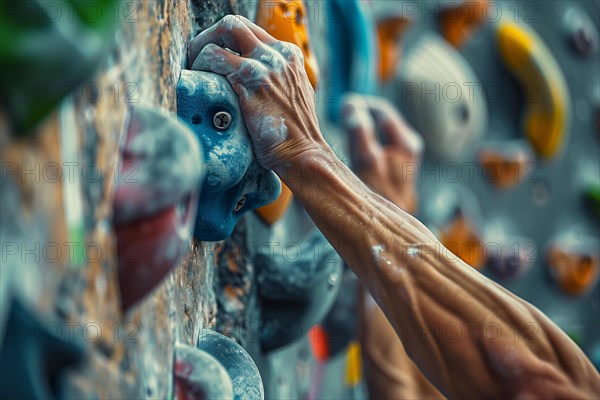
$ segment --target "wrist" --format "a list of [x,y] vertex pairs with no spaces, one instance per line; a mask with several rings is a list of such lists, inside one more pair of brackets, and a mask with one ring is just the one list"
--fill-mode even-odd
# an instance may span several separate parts
[[329,179],[334,178],[337,173],[343,165],[343,164],[327,144],[310,150],[305,150],[293,158],[289,158],[280,165],[275,171],[282,181],[294,192],[306,189],[310,186]]

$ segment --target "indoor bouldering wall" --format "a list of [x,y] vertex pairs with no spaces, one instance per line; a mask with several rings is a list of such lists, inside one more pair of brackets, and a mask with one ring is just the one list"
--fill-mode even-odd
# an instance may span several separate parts
[[[420,196],[419,217],[456,255],[482,273],[538,307],[571,336],[597,366],[600,359],[599,327],[596,316],[599,305],[598,260],[600,85],[598,1],[455,1],[321,0],[299,3],[289,0],[1,0],[0,5],[0,394],[4,398],[196,398],[199,391],[207,398],[232,398],[236,390],[251,398],[275,398],[364,398],[359,346],[357,342],[356,281],[286,187],[276,201],[238,220],[232,218],[217,227],[229,239],[210,243],[191,238],[189,209],[196,207],[192,184],[203,179],[208,160],[199,161],[215,144],[203,142],[202,129],[229,129],[215,124],[217,112],[199,115],[197,102],[207,109],[218,97],[238,100],[232,91],[200,91],[179,102],[186,72],[205,82],[225,82],[225,78],[190,70],[187,47],[194,36],[230,13],[245,15],[278,39],[297,43],[305,57],[305,68],[315,90],[321,130],[335,152],[349,165],[350,136],[340,125],[340,106],[344,92],[385,96],[425,138],[424,158],[412,171]],[[536,101],[530,79],[553,115],[564,115],[548,127],[538,122],[533,133],[524,131],[523,118]],[[532,77],[522,76],[510,50],[523,38],[536,44],[529,67],[542,68]],[[250,211],[244,177],[233,183],[244,188],[234,206],[199,201],[200,207]],[[254,163],[245,126],[238,119],[234,137]],[[121,264],[136,265],[135,273],[125,276]],[[180,116],[185,104],[192,110],[189,121]],[[470,95],[455,100],[451,88]],[[236,112],[223,114],[228,124]],[[130,193],[130,183],[143,183]],[[266,186],[255,184],[255,194]]]

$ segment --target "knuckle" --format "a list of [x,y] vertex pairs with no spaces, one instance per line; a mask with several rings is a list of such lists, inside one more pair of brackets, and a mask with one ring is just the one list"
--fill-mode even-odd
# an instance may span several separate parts
[[257,25],[245,16],[243,15],[237,15],[236,18],[238,18],[241,24],[242,23],[257,26]]
[[292,43],[287,42],[283,41],[279,41],[273,46],[277,52],[281,54],[286,61],[292,61],[304,59],[303,58],[302,52],[298,46]]
[[230,31],[236,28],[239,28],[242,23],[241,22],[237,16],[229,14],[223,17],[218,24],[218,29],[221,31]]
[[228,14],[222,18],[222,21],[226,22],[231,23],[237,22],[237,17],[231,14]]
[[303,54],[299,46],[293,43],[287,43],[287,46],[293,54],[294,54],[298,57],[303,57]]
[[260,47],[260,60],[263,64],[278,70],[284,67],[285,61],[280,51],[273,51],[273,49],[267,45],[261,44]]

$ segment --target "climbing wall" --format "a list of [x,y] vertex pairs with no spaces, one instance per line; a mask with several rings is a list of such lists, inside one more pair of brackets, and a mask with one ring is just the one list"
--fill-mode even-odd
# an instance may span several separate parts
[[[202,328],[216,329],[243,345],[260,368],[267,398],[296,398],[307,394],[315,380],[325,376],[322,397],[347,398],[359,379],[348,379],[345,352],[339,355],[325,368],[316,364],[305,331],[285,330],[287,347],[266,351],[260,337],[267,300],[259,292],[261,280],[254,262],[258,249],[272,249],[285,257],[301,245],[314,227],[296,201],[279,222],[270,226],[252,213],[240,221],[229,239],[216,243],[193,242],[182,262],[145,298],[124,313],[120,305],[122,290],[118,281],[117,247],[113,214],[114,189],[123,179],[119,147],[132,106],[140,105],[176,114],[179,72],[187,66],[186,45],[194,35],[227,14],[242,14],[254,20],[257,3],[250,0],[144,0],[117,2],[102,12],[117,28],[104,38],[109,47],[92,73],[51,111],[37,126],[24,132],[13,127],[4,103],[0,103],[0,155],[1,159],[0,208],[1,271],[0,288],[1,341],[19,349],[52,346],[66,350],[47,358],[69,364],[69,351],[84,354],[76,367],[60,368],[61,382],[51,381],[53,393],[69,398],[168,398],[173,395],[174,351],[176,342],[195,346]],[[482,271],[541,308],[591,354],[598,337],[598,287],[578,297],[562,293],[550,278],[545,252],[556,236],[571,232],[598,239],[598,224],[584,207],[585,184],[597,177],[598,148],[597,113],[600,96],[598,55],[586,58],[575,53],[568,39],[569,24],[579,16],[567,10],[578,7],[598,29],[598,1],[564,2],[498,2],[501,12],[529,25],[546,43],[566,78],[571,99],[569,134],[560,156],[551,161],[532,161],[524,172],[526,181],[508,191],[499,191],[478,168],[475,152],[450,162],[438,160],[431,145],[419,181],[423,201],[421,217],[442,235],[444,228],[437,224],[434,198],[439,198],[446,211],[457,208],[469,216],[484,241],[493,241],[495,230],[525,239],[519,243],[531,258],[528,272],[513,281],[500,279],[487,268]],[[527,102],[519,85],[496,52],[494,24],[484,25],[459,51],[483,86],[501,85],[506,90],[499,100],[486,92],[490,126],[483,139],[503,143],[523,139],[521,113]],[[306,2],[306,16],[323,78],[316,95],[322,129],[335,151],[345,160],[347,138],[329,118],[328,110],[340,94],[333,65],[337,56],[327,31],[341,20],[329,1]],[[438,6],[406,1],[369,1],[374,9],[387,7],[390,15],[400,8],[417,19],[402,38],[403,58],[428,34],[440,34]],[[26,329],[11,329],[16,302],[34,323]],[[325,275],[329,297],[339,285],[340,275]],[[20,349],[7,366],[21,372]],[[574,44],[585,50],[590,39],[585,32]],[[57,18],[69,19],[68,11],[48,9]],[[63,344],[46,341],[44,331],[51,331]],[[388,97],[397,100],[400,89],[390,84]],[[95,8],[84,10],[89,19],[101,19]],[[489,10],[489,20],[497,19],[496,8]],[[289,274],[289,287],[301,274]],[[32,384],[42,378],[33,371]],[[411,112],[400,104],[410,121]],[[401,57],[400,69],[407,65]]]
[[[551,252],[557,245],[572,254],[586,254],[596,261],[600,254],[600,233],[597,215],[587,202],[586,196],[600,180],[600,138],[598,128],[600,89],[600,63],[598,57],[598,29],[600,25],[599,3],[592,1],[521,1],[497,1],[486,4],[482,23],[457,50],[474,72],[474,80],[483,92],[488,121],[480,139],[474,141],[475,145],[456,158],[444,159],[429,152],[419,175],[421,193],[424,200],[421,216],[444,239],[444,227],[434,221],[442,203],[447,210],[461,208],[470,215],[484,247],[478,251],[486,261],[483,273],[539,308],[567,333],[591,358],[596,357],[600,330],[597,317],[600,295],[596,274],[582,272],[575,288],[569,288],[568,279],[557,271]],[[502,52],[498,25],[509,22],[529,29],[547,49],[565,83],[562,99],[565,110],[555,109],[554,114],[564,113],[569,122],[565,126],[561,143],[550,157],[535,147],[535,138],[528,137],[525,121],[533,108],[545,102],[544,82],[531,71],[520,77],[514,73]],[[403,39],[405,45],[404,62],[423,36],[440,31],[438,20],[427,13]],[[494,169],[482,155],[491,150],[497,154],[528,153],[516,175]],[[493,263],[503,255],[519,255],[523,260],[521,274],[505,274]],[[550,69],[551,61],[539,59],[541,65],[554,90],[558,90],[560,82]],[[510,175],[508,187],[502,187],[499,180]],[[513,156],[504,158],[505,163],[515,162]],[[448,126],[457,127],[452,118],[448,118]],[[550,132],[546,131],[542,137],[549,142]]]

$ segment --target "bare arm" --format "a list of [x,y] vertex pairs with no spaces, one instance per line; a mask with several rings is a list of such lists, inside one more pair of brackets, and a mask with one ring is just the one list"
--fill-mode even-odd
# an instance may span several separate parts
[[408,353],[428,378],[448,397],[465,397],[480,396],[501,398],[527,396],[541,397],[593,398],[598,396],[598,374],[578,347],[537,309],[489,280],[446,250],[420,222],[394,205],[369,190],[339,163],[337,173],[327,169],[322,165],[332,165],[334,156],[324,150],[320,155],[304,160],[302,167],[306,179],[285,181],[308,211],[315,222],[368,289],[394,326]]
[[[464,398],[489,397],[591,398],[600,396],[599,375],[578,347],[537,309],[489,280],[452,255],[419,221],[369,189],[339,161],[321,135],[315,109],[313,92],[303,69],[302,54],[295,46],[279,42],[242,17],[226,17],[213,28],[199,35],[191,44],[190,57],[195,68],[212,71],[226,76],[240,97],[240,102],[259,162],[277,173],[302,203],[316,224],[372,294],[400,336],[409,355],[430,380],[447,396]],[[456,338],[450,330],[453,325],[462,329],[462,334]],[[234,54],[209,43],[228,47],[239,54]]]
[[[411,214],[416,211],[417,201],[414,172],[418,169],[423,146],[420,136],[408,126],[392,104],[382,98],[353,94],[345,97],[342,114],[342,124],[350,139],[350,150],[353,169],[361,179],[373,190]],[[361,346],[364,374],[370,399],[439,399],[443,397],[439,392],[425,377],[406,353],[402,342],[380,307],[375,302],[369,293],[361,286],[358,292],[358,336]],[[376,132],[381,133],[382,137],[378,138]]]

